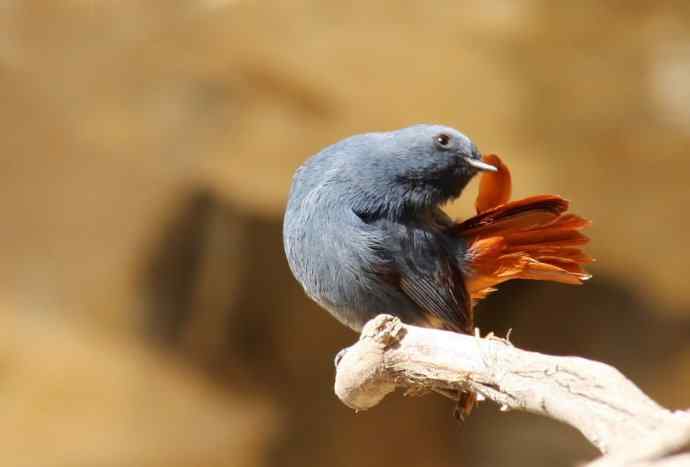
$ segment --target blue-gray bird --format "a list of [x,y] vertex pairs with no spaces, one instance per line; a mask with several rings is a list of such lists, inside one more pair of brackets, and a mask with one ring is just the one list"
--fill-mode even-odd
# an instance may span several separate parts
[[[369,133],[353,136],[326,148],[305,162],[295,173],[284,220],[284,247],[291,270],[308,295],[341,322],[358,332],[369,319],[383,313],[394,315],[406,323],[467,333],[474,331],[473,307],[475,302],[492,291],[497,284],[515,278],[546,280],[576,284],[588,278],[581,265],[592,260],[579,249],[588,239],[578,231],[589,222],[566,211],[569,203],[556,195],[542,195],[510,202],[510,173],[497,156],[488,156],[484,161],[476,145],[460,131],[445,126],[423,124],[388,132]],[[477,215],[459,224],[442,212],[441,206],[457,197],[479,171],[485,171],[477,203]]]

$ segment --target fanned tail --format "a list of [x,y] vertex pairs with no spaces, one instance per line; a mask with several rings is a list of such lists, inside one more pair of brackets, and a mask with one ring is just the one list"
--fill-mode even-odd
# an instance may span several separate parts
[[493,292],[498,284],[513,279],[543,280],[577,285],[590,278],[584,269],[584,265],[593,261],[581,248],[590,240],[580,231],[591,223],[587,219],[568,212],[569,202],[557,195],[540,195],[510,202],[510,172],[497,156],[490,155],[485,158],[486,162],[498,167],[499,171],[495,174],[489,173],[483,176],[479,196],[476,203],[478,214],[455,226],[455,233],[469,240],[469,249],[467,258],[471,268],[465,282],[474,302]]

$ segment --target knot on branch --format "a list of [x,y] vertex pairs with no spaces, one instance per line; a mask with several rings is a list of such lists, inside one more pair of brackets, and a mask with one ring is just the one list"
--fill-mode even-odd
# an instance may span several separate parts
[[371,339],[381,344],[385,350],[399,345],[407,332],[403,324],[399,318],[389,315],[379,315],[367,323],[363,329],[360,337],[360,341],[366,339]]

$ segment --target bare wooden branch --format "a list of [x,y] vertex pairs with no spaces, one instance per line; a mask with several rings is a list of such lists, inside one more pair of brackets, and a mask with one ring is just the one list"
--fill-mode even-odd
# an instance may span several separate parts
[[[414,393],[438,392],[447,395],[466,389],[497,403],[502,410],[522,410],[554,418],[575,427],[602,452],[613,454],[596,462],[609,460],[614,463],[591,464],[601,467],[659,458],[657,451],[676,453],[675,458],[687,457],[688,453],[679,447],[690,438],[690,415],[686,412],[672,412],[658,405],[613,367],[605,364],[576,357],[552,356],[518,349],[505,340],[493,337],[485,338],[406,325],[393,316],[381,315],[367,323],[357,343],[340,353],[334,390],[343,403],[356,410],[365,410],[375,406],[388,394],[398,388]],[[666,451],[660,448],[663,444],[662,440],[669,441]],[[637,456],[630,450],[636,448]]]

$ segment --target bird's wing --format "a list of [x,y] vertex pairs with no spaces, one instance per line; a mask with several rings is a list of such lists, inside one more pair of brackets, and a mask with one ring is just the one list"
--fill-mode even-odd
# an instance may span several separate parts
[[553,281],[569,284],[579,284],[590,277],[582,267],[593,260],[581,248],[590,240],[579,231],[590,224],[588,220],[568,212],[569,202],[556,195],[540,195],[509,202],[510,192],[510,172],[497,156],[486,156],[486,161],[500,169],[495,173],[485,172],[480,183],[480,191],[476,203],[477,215],[453,227],[456,234],[466,239],[469,246],[467,260],[471,271],[465,284],[474,302],[483,298],[495,289],[498,284],[515,278]]
[[448,329],[458,332],[471,332],[473,325],[471,303],[462,275],[455,261],[457,254],[453,251],[454,245],[447,243],[427,230],[399,226],[387,230],[387,237],[389,244],[394,244],[393,253],[379,265],[377,272],[391,285],[403,293],[419,307],[418,324],[436,328]]
[[470,333],[473,326],[469,296],[464,286],[459,272],[449,265],[439,263],[435,271],[408,270],[401,275],[399,283],[400,289],[425,312],[425,320],[431,327],[448,329],[453,331]]

